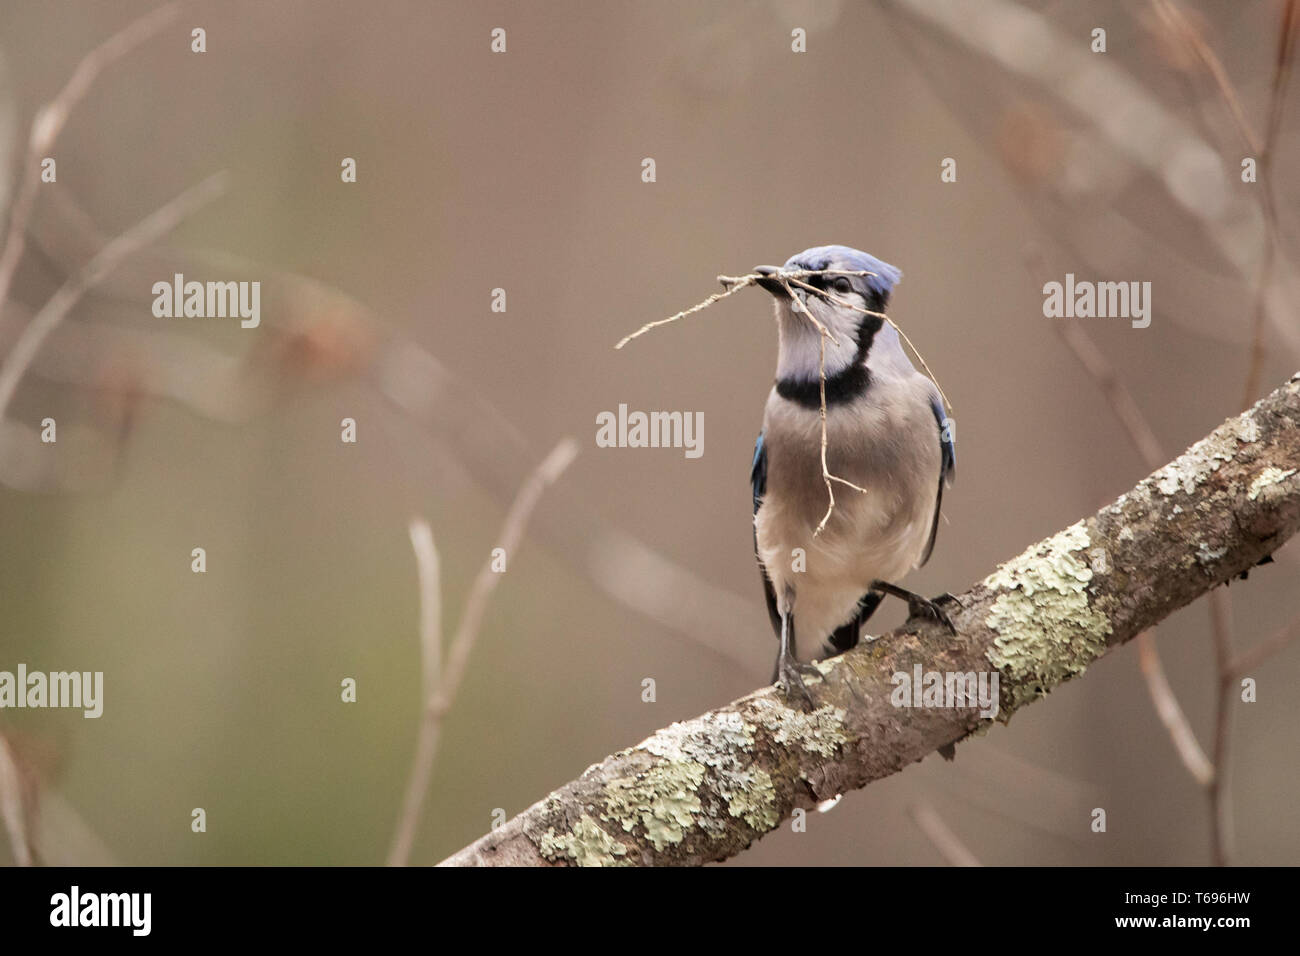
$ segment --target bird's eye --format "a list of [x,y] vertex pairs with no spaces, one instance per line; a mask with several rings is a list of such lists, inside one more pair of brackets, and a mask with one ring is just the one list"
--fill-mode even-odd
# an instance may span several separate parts
[[845,294],[849,293],[852,287],[849,279],[844,276],[838,276],[833,279],[832,286],[836,293]]

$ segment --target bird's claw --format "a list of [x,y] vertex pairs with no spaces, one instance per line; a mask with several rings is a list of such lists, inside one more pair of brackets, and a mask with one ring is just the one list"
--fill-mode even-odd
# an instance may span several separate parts
[[957,603],[951,594],[944,594],[932,601],[915,595],[908,600],[909,620],[927,620],[941,624],[952,634],[956,635],[956,629],[947,614],[939,607],[939,603],[947,599]]
[[821,671],[814,666],[800,662],[794,658],[787,656],[778,663],[777,674],[775,683],[788,705],[799,703],[805,705],[808,710],[816,709],[815,701],[803,678],[816,678],[819,682],[822,678]]

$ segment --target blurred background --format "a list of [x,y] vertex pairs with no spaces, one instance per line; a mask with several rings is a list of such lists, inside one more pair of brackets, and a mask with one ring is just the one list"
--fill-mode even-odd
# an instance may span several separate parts
[[[1101,385],[1111,371],[1167,458],[1297,371],[1297,137],[1290,67],[1294,3],[929,2],[357,3],[252,1],[184,4],[96,75],[51,148],[58,181],[36,184],[23,251],[0,320],[0,356],[8,356],[38,309],[109,240],[212,173],[228,170],[224,193],[101,279],[42,343],[3,414],[0,483],[0,669],[104,671],[104,712],[4,710],[6,863],[23,840],[36,862],[154,864],[372,864],[384,861],[400,813],[422,707],[418,584],[407,522],[427,517],[440,554],[443,629],[450,636],[518,487],[561,437],[575,436],[581,453],[541,501],[494,595],[443,737],[410,861],[436,863],[614,751],[766,683],[774,650],[752,550],[748,466],[776,358],[770,300],[753,289],[614,351],[622,335],[717,292],[716,280],[827,242],[860,247],[904,270],[890,313],[921,351],[954,405],[959,465],[932,562],[905,582],[922,593],[958,592],[1031,544],[1093,511],[1152,471]],[[988,735],[848,796],[797,834],[784,825],[731,864],[941,864],[954,853],[931,835],[936,818],[983,864],[1200,864],[1212,860],[1210,801],[1171,742],[1130,644]],[[1295,644],[1255,666],[1259,701],[1228,708],[1232,863],[1300,863]],[[0,7],[0,197],[11,223],[32,120],[90,51],[157,4],[11,1]],[[1212,754],[1217,701],[1214,637],[1205,600],[1167,619],[1155,635],[1166,678],[1204,752]],[[1241,653],[1295,622],[1299,550],[1294,542],[1229,591],[1230,641]],[[193,280],[262,281],[261,324],[153,317],[151,285],[178,272]],[[1152,283],[1153,321],[1044,318],[1042,286],[1065,277]],[[635,409],[704,412],[704,451],[596,448],[597,413]],[[904,616],[887,602],[871,625],[883,632]],[[1107,809],[1107,833],[1090,832],[1092,808]],[[57,444],[39,441],[43,418],[57,420]],[[356,419],[357,443],[340,442],[341,419]],[[1242,182],[1242,159],[1257,160],[1257,182]],[[506,53],[489,49],[495,27],[506,29]],[[191,52],[193,28],[206,30],[206,53]],[[206,573],[191,571],[193,548],[206,549]],[[206,833],[191,832],[193,808],[206,810]]]

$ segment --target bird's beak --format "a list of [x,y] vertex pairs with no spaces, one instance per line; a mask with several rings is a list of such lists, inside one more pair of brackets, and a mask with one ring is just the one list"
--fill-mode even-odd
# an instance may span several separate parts
[[[789,294],[782,282],[775,278],[760,278],[756,283],[771,294],[779,298],[788,298]],[[779,275],[781,271],[778,267],[760,265],[753,268],[753,273],[767,277],[774,277]]]

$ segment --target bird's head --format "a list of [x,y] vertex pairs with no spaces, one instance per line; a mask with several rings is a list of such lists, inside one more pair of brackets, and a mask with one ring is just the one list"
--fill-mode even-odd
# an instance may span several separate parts
[[[826,373],[828,377],[865,360],[876,332],[880,330],[889,296],[902,274],[897,268],[856,249],[838,245],[813,247],[791,257],[782,267],[757,266],[754,271],[763,276],[757,283],[774,296],[780,343],[777,377],[802,381],[815,380],[819,373],[821,333],[807,315],[814,317],[835,339],[826,341]],[[817,275],[800,275],[800,271],[822,271]],[[835,274],[864,272],[868,275]]]

